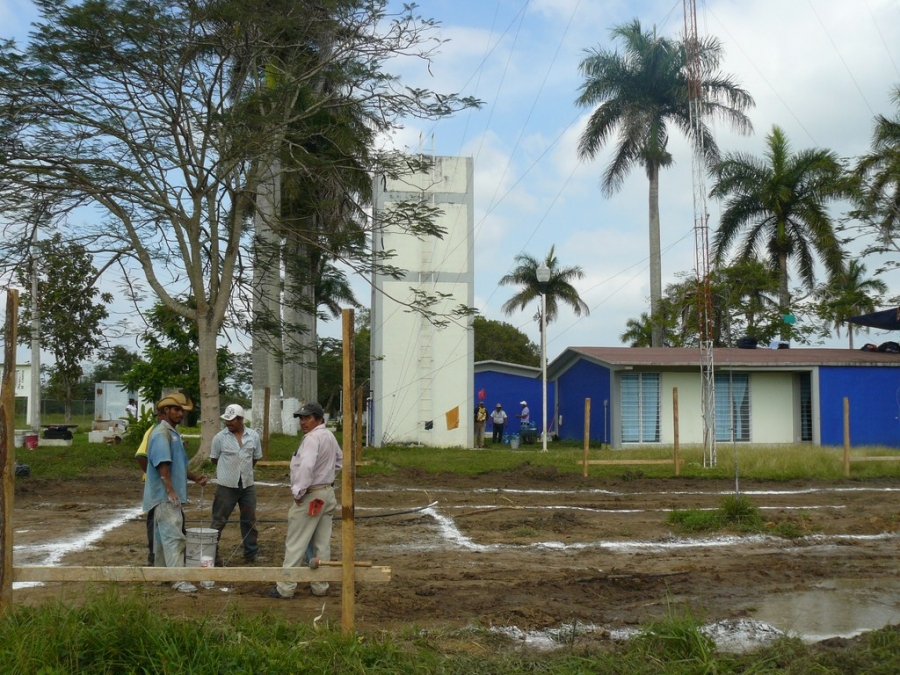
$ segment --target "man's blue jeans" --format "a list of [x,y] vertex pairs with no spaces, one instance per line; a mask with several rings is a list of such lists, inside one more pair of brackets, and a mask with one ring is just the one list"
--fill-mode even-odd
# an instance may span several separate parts
[[184,516],[181,506],[175,507],[166,501],[157,505],[153,510],[154,536],[154,565],[160,567],[185,567],[185,559],[186,537],[184,531]]

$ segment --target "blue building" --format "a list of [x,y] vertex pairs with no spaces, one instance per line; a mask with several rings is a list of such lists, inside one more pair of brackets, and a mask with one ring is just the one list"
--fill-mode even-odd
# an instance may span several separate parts
[[[531,420],[537,430],[542,429],[542,381],[540,368],[489,360],[474,363],[475,402],[483,401],[490,414],[499,402],[509,417],[509,429],[514,432],[518,430],[519,424],[515,417],[521,410],[520,401],[526,401],[529,407]],[[552,383],[548,381],[547,408],[550,434],[556,433],[552,423],[555,406],[555,398]],[[491,433],[490,417],[487,424],[487,434]]]
[[[848,399],[851,444],[900,447],[900,354],[839,349],[714,349],[716,429],[716,441],[767,444],[807,442],[817,445],[843,445],[844,398]],[[603,347],[574,347],[566,350],[548,366],[548,378],[556,395],[560,438],[579,440],[585,436],[585,399],[590,399],[590,439],[617,447],[633,444],[673,444],[677,397],[679,439],[681,443],[701,444],[703,429],[700,400],[700,356],[699,349]]]

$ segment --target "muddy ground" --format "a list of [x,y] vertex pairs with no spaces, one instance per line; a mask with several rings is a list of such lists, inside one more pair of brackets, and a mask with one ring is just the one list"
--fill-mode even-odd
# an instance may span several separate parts
[[[455,628],[472,624],[539,629],[575,622],[611,628],[633,626],[664,616],[671,601],[707,621],[747,617],[768,596],[816,587],[830,579],[868,581],[894,577],[900,545],[900,482],[766,483],[745,480],[740,486],[772,523],[790,521],[805,537],[788,539],[772,535],[683,535],[665,522],[671,509],[714,508],[734,489],[734,482],[677,479],[649,480],[629,472],[616,480],[588,479],[527,466],[515,472],[466,477],[409,472],[356,480],[356,558],[392,568],[392,582],[357,586],[356,627],[361,633],[409,627]],[[97,537],[100,526],[139,508],[142,486],[138,475],[122,474],[61,483],[18,479],[14,515],[15,565],[145,565],[145,523],[133,517]],[[189,614],[268,610],[305,622],[323,612],[326,619],[340,624],[341,594],[335,583],[325,599],[311,597],[303,586],[290,602],[265,598],[271,584],[247,582],[185,596],[157,583],[138,588],[170,612]],[[262,566],[280,566],[290,496],[282,470],[269,469],[258,489]],[[88,585],[52,583],[14,590],[14,603],[29,604],[55,599],[75,601],[87,591]],[[207,527],[214,487],[190,486],[189,527]],[[243,565],[235,514],[223,537],[222,550],[229,566]],[[341,532],[336,520],[333,557],[340,558]],[[433,507],[398,515],[390,514],[434,503]],[[85,548],[76,542],[91,535],[97,540]],[[68,542],[53,560],[53,545]]]

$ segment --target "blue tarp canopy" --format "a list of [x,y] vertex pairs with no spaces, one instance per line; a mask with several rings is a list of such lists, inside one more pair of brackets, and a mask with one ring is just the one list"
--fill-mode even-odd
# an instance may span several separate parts
[[900,330],[900,307],[858,316],[846,319],[849,322],[864,326],[885,330]]

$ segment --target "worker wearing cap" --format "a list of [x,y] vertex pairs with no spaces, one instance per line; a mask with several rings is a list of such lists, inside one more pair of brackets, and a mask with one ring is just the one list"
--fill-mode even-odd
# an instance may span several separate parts
[[503,431],[508,419],[507,413],[502,408],[502,404],[496,403],[495,410],[491,413],[492,429],[493,427],[492,440],[493,443],[502,443],[503,439]]
[[[153,514],[154,532],[154,565],[160,567],[184,567],[186,542],[182,504],[187,501],[187,479],[204,486],[207,481],[207,476],[195,474],[188,468],[188,459],[182,439],[176,428],[183,420],[185,412],[193,410],[192,401],[182,393],[177,392],[163,397],[157,404],[157,410],[160,414],[160,421],[150,434],[147,453],[147,476],[144,489],[143,506],[144,511]],[[197,591],[196,587],[187,580],[173,583],[175,590],[187,593]]]
[[[304,436],[290,463],[291,490],[294,503],[289,510],[283,567],[300,567],[307,556],[307,548],[311,543],[313,556],[322,561],[330,561],[330,545],[333,514],[336,508],[336,501],[333,485],[337,471],[342,468],[342,451],[333,434],[325,425],[323,408],[317,403],[307,403],[293,415],[300,420],[300,426]],[[269,593],[269,598],[286,599],[293,596],[297,586],[296,582],[278,582]],[[327,594],[328,583],[323,581],[311,582],[312,595],[322,596]]]
[[[262,455],[261,441],[258,432],[244,425],[245,412],[241,405],[233,404],[226,407],[221,417],[226,426],[213,439],[209,458],[216,466],[217,486],[212,507],[211,527],[219,532],[219,538],[236,504],[239,509],[244,562],[251,563],[257,560],[259,552],[256,510],[257,502],[253,468]],[[217,542],[216,565],[220,565],[218,546]]]
[[530,410],[528,406],[527,401],[523,400],[520,403],[521,409],[521,413],[515,416],[520,420],[520,424],[524,426],[530,424]]

